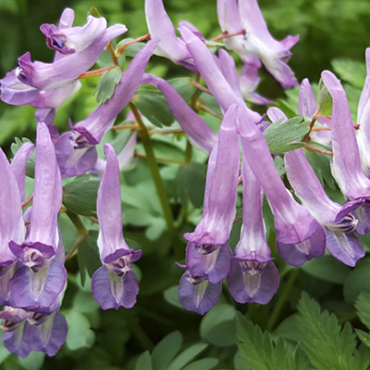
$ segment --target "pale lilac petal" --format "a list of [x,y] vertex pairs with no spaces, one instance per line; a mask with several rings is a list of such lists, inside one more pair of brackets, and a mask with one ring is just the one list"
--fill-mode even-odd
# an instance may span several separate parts
[[368,120],[368,116],[364,117],[365,106],[366,107],[367,106],[370,99],[370,48],[367,48],[365,58],[366,58],[367,74],[363,89],[361,95],[358,106],[357,119],[358,123],[362,125],[368,123],[366,126],[369,126]]
[[292,71],[286,62],[291,55],[290,49],[298,40],[300,36],[291,36],[280,42],[274,39],[269,32],[265,21],[259,8],[257,0],[239,0],[239,12],[242,25],[246,32],[243,45],[247,52],[251,54],[256,55],[261,59],[266,68],[284,88],[290,88],[298,83]]
[[255,91],[260,81],[258,74],[258,68],[252,64],[245,64],[242,69],[241,74],[239,78],[239,87],[243,98],[248,101],[255,104],[262,105],[272,104],[272,101],[256,93]]
[[191,23],[187,21],[180,21],[178,25],[178,27],[185,27],[189,29],[194,34],[203,42],[205,43],[207,41],[206,38],[205,38],[197,27]]
[[302,81],[300,88],[299,96],[298,111],[299,114],[307,117],[312,118],[316,111],[316,102],[315,98],[314,93],[310,84],[309,80],[306,78]]
[[86,138],[77,132],[66,132],[59,136],[55,144],[55,149],[57,161],[63,178],[68,177],[72,177],[82,175],[94,168],[98,158],[95,145],[92,145],[87,142]]
[[180,280],[179,287],[179,299],[181,303],[185,309],[190,311],[194,311],[202,315],[206,312],[210,310],[217,302],[221,294],[222,287],[222,283],[213,284],[207,280],[197,277],[193,277],[187,270],[182,276]]
[[126,308],[130,308],[134,306],[136,302],[136,297],[139,291],[138,280],[134,272],[130,271],[120,277],[105,266],[101,266],[94,274],[92,280],[92,291],[94,299],[99,303],[104,310],[113,308],[117,309],[122,306]]
[[227,244],[219,246],[203,246],[199,244],[190,242],[187,246],[186,251],[186,264],[189,271],[193,276],[201,276],[209,280],[211,283],[216,284],[226,278],[230,270],[232,254],[231,248]]
[[243,98],[241,92],[239,82],[239,78],[234,59],[232,57],[226,50],[220,48],[219,53],[219,63],[220,69],[225,78],[231,87],[234,91],[241,99]]
[[[65,342],[67,335],[68,331],[68,327],[67,322],[63,314],[56,312],[42,319],[42,323],[36,323],[41,319],[37,319],[35,324],[28,323],[28,329],[26,332],[29,339],[30,337],[30,346],[33,351],[40,351],[44,352],[49,356],[55,356],[61,347]],[[40,315],[36,314],[36,318]],[[32,319],[28,321],[32,321]]]
[[100,229],[98,240],[98,244],[102,261],[105,261],[112,254],[113,254],[120,249],[130,250],[123,237],[122,224],[121,188],[120,185],[120,175],[117,157],[113,148],[110,144],[105,144],[104,149],[107,162],[106,168],[99,187],[97,202],[97,212],[99,221]]
[[340,232],[334,232],[326,228],[327,244],[327,248],[332,255],[337,259],[343,263],[352,267],[356,265],[357,261],[361,258],[365,256],[365,251],[360,242],[353,232],[348,233]]
[[0,180],[0,231],[0,267],[9,266],[16,258],[10,250],[8,245],[11,240],[17,243],[22,243],[24,239],[26,231],[22,215],[21,200],[22,202],[20,191],[17,185],[17,180],[5,155],[0,147],[0,169],[1,173]]
[[279,285],[279,274],[277,268],[271,261],[269,262],[260,264],[262,270],[253,270],[252,274],[248,269],[244,268],[243,262],[236,259],[233,259],[231,270],[227,278],[228,285],[230,292],[235,300],[239,303],[252,303],[267,304],[277,292]]
[[[222,110],[226,112],[231,105],[238,102],[243,101],[240,96],[241,95],[236,94],[220,70],[213,56],[206,46],[190,31],[184,27],[180,27],[179,30],[191,53],[195,63],[196,67],[214,96],[221,106]],[[259,116],[256,112],[255,116]]]
[[3,335],[2,337],[4,346],[8,351],[13,353],[22,358],[28,357],[31,351],[31,344],[32,340],[25,335],[25,329],[28,322],[24,321],[23,322],[16,324],[15,327],[8,331],[7,330],[3,331]]
[[190,108],[177,91],[166,81],[156,76],[148,74],[145,74],[143,79],[142,84],[148,83],[158,88],[163,94],[167,100],[170,108],[182,128],[188,136],[193,145],[202,150],[208,153],[210,153],[217,141],[217,134],[212,131],[212,130],[198,114]]
[[357,199],[361,197],[365,197],[370,198],[370,180],[362,173],[361,169],[359,151],[357,144],[356,138],[349,107],[345,92],[339,80],[330,71],[324,71],[321,76],[324,83],[333,98],[332,122],[331,129],[333,154],[332,173],[344,195],[351,199]]
[[1,100],[5,103],[18,106],[32,103],[37,97],[39,93],[39,90],[24,83],[19,80],[16,75],[16,70],[11,70],[13,71],[7,73],[6,75],[0,82]]
[[117,116],[130,101],[141,83],[141,79],[143,75],[148,62],[159,40],[153,40],[148,42],[144,48],[139,51],[123,74],[121,80],[116,86],[114,94],[109,100],[102,104],[84,120],[79,122],[75,125],[74,130],[79,132],[86,137],[90,144],[95,144],[99,143],[104,135],[112,126]]
[[[296,266],[313,257],[317,257],[323,254],[325,249],[325,235],[324,231],[320,225],[310,217],[308,212],[303,206],[299,205],[287,191],[275,167],[267,144],[262,134],[259,130],[253,123],[253,119],[250,115],[248,110],[243,106],[239,106],[239,117],[237,127],[242,140],[243,153],[264,191],[274,214],[275,220],[275,228],[277,232],[277,245],[280,246],[279,251],[288,262]],[[301,253],[301,243],[305,243],[304,252]],[[296,256],[298,261],[293,261]]]
[[145,10],[147,26],[152,39],[158,38],[161,40],[154,52],[157,55],[165,57],[176,63],[183,61],[189,60],[191,56],[184,42],[176,36],[176,33],[173,25],[165,10],[162,0],[145,0]]
[[10,165],[12,171],[16,179],[21,197],[21,201],[23,202],[25,197],[25,173],[27,161],[32,153],[35,146],[30,142],[25,142],[19,149],[15,155]]
[[239,174],[239,161],[240,163],[238,138],[235,125],[237,116],[236,105],[232,105],[227,112],[221,125],[219,135],[219,140],[217,146],[217,154],[215,166],[212,170],[212,179],[207,175],[207,180],[205,198],[205,205],[202,219],[192,234],[188,233],[183,236],[189,241],[202,244],[221,245],[226,244],[229,237],[236,211],[235,205],[236,199],[237,182]]
[[87,71],[94,65],[101,53],[106,47],[107,43],[127,30],[124,25],[115,25],[110,27],[104,32],[102,36],[98,38],[85,49],[78,53],[74,53],[59,59],[53,63],[45,63],[37,61],[33,62],[31,60],[30,53],[26,53],[17,60],[20,66],[18,70],[18,77],[22,82],[27,84],[40,90],[49,90],[57,88],[69,83],[78,78],[79,75]]
[[9,282],[10,294],[9,300],[12,306],[23,309],[45,313],[49,313],[52,311],[53,305],[64,288],[66,283],[67,273],[63,265],[54,260],[49,263],[51,264],[46,264],[34,272],[33,269],[26,266],[20,266],[15,272],[12,278]]
[[34,193],[30,225],[31,225],[30,232],[27,238],[27,243],[36,243],[51,247],[56,252],[58,243],[57,222],[58,215],[62,202],[62,184],[60,171],[58,166],[53,142],[52,142],[48,128],[45,123],[38,123],[37,130],[36,149],[35,172],[35,180]]

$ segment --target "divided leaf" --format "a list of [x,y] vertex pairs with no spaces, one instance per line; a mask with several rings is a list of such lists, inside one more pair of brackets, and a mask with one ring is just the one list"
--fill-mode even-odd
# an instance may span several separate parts
[[262,331],[258,325],[255,325],[238,312],[236,317],[237,323],[237,329],[238,347],[241,361],[246,369],[257,370],[308,370],[309,366],[308,362],[304,355],[297,345],[295,352],[291,353],[285,341],[280,338],[275,342],[271,338],[270,333]]
[[117,67],[107,71],[103,74],[96,87],[95,92],[97,95],[96,99],[98,103],[104,103],[112,97],[114,93],[116,85],[121,81],[122,73],[121,68]]
[[346,323],[343,328],[338,323],[337,317],[327,311],[321,312],[319,304],[312,300],[304,293],[299,301],[298,308],[300,314],[297,317],[301,338],[306,350],[306,353],[314,367],[318,370],[352,370],[354,369],[363,370],[367,369],[370,363],[369,354],[356,348],[357,346],[356,336],[350,324]]
[[288,121],[281,123],[281,119],[273,123],[265,130],[264,135],[269,147],[271,153],[282,153],[294,150],[295,149],[303,147],[305,144],[301,142],[292,142],[300,139],[309,132],[309,123],[302,116],[298,116],[288,120]]

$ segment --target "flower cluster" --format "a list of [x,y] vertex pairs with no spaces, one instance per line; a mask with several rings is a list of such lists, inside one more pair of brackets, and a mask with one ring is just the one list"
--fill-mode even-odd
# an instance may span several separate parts
[[[60,135],[54,123],[55,111],[81,87],[79,78],[91,68],[112,39],[127,31],[124,25],[107,26],[106,19],[89,16],[84,27],[73,27],[74,12],[70,9],[64,10],[58,26],[47,24],[40,26],[48,47],[56,51],[53,63],[32,62],[29,52],[18,58],[19,66],[1,79],[1,99],[8,104],[19,105],[29,104],[36,108],[37,129],[34,190],[31,207],[25,199],[25,166],[34,148],[31,143],[25,143],[18,151],[10,164],[0,149],[0,249],[0,304],[6,306],[0,315],[3,320],[3,339],[5,347],[23,358],[33,351],[44,351],[50,356],[55,355],[65,340],[67,333],[66,319],[59,311],[66,286],[65,252],[58,224],[63,198],[62,179],[88,173],[101,178],[97,199],[97,216],[100,229],[97,243],[102,264],[92,277],[92,293],[103,309],[135,306],[139,283],[131,264],[140,259],[142,252],[129,247],[123,236],[121,198],[120,171],[132,158],[136,143],[135,133],[118,157],[110,144],[104,144],[105,160],[99,159],[96,148],[124,108],[129,105],[140,86],[150,84],[164,95],[172,112],[191,143],[209,156],[202,218],[193,232],[183,235],[187,242],[185,264],[179,266],[185,269],[179,284],[179,299],[185,309],[204,314],[214,306],[221,294],[222,282],[225,278],[231,294],[237,302],[267,304],[279,287],[279,274],[266,239],[262,205],[265,195],[274,216],[277,252],[289,264],[297,267],[324,254],[326,249],[342,263],[352,266],[366,254],[355,233],[365,235],[370,229],[370,161],[368,157],[370,97],[370,49],[366,54],[369,72],[359,103],[358,121],[360,128],[356,134],[345,93],[340,81],[329,71],[322,72],[322,80],[333,101],[332,118],[322,117],[308,80],[303,81],[300,88],[298,113],[311,121],[310,132],[303,140],[320,141],[333,149],[332,173],[346,199],[345,205],[338,204],[329,198],[301,149],[292,150],[283,155],[289,189],[277,171],[270,150],[263,133],[269,124],[263,116],[247,107],[245,100],[258,104],[273,103],[255,92],[259,82],[258,71],[263,65],[285,89],[298,84],[287,62],[298,36],[290,36],[279,42],[270,35],[256,0],[217,0],[219,21],[226,48],[239,55],[243,63],[240,77],[232,57],[224,48],[212,55],[206,40],[196,27],[187,22],[180,22],[178,38],[161,0],[145,0],[145,11],[151,40],[140,49],[123,72],[110,98],[96,108],[90,115]],[[224,116],[218,133],[214,132],[201,117],[165,79],[144,72],[152,54],[166,58],[196,73],[219,104]],[[228,242],[235,219],[238,187],[242,183],[243,212],[241,236],[233,254]],[[271,121],[283,124],[288,119],[278,108],[270,107],[266,112]],[[146,131],[136,107],[133,112],[141,133]],[[323,135],[311,132],[315,124],[329,128]],[[120,51],[111,49],[117,60]]]

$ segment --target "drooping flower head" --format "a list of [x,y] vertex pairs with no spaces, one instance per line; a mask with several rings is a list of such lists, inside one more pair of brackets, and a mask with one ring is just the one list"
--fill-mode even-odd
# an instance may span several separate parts
[[142,252],[133,250],[127,245],[123,236],[122,223],[121,193],[119,164],[113,148],[110,144],[104,144],[104,150],[107,162],[104,174],[102,178],[98,193],[97,210],[100,228],[98,240],[98,245],[103,266],[98,269],[94,274],[92,280],[92,290],[94,298],[97,300],[103,309],[118,308],[122,306],[126,308],[130,308],[134,306],[139,289],[138,280],[135,274],[132,270],[131,263],[137,261],[141,256]]

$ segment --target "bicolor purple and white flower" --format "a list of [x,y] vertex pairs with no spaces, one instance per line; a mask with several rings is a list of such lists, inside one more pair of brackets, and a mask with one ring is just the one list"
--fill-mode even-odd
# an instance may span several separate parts
[[94,274],[92,280],[92,292],[95,299],[103,309],[117,308],[121,307],[130,308],[134,306],[139,289],[138,279],[132,269],[131,263],[136,261],[140,258],[142,254],[141,250],[132,250],[127,244],[123,236],[122,223],[121,193],[119,164],[113,147],[109,144],[104,144],[104,150],[107,162],[104,174],[101,181],[98,193],[97,206],[97,212],[99,221],[100,229],[98,240],[98,245],[103,266],[98,269]]
[[275,265],[272,261],[270,249],[266,241],[262,209],[263,199],[263,194],[262,189],[258,181],[250,167],[246,158],[243,158],[242,170],[243,188],[243,222],[240,240],[235,249],[235,257],[233,258],[230,272],[227,278],[228,286],[231,294],[238,303],[253,303],[266,304],[270,301],[277,291],[279,284],[279,274]]

